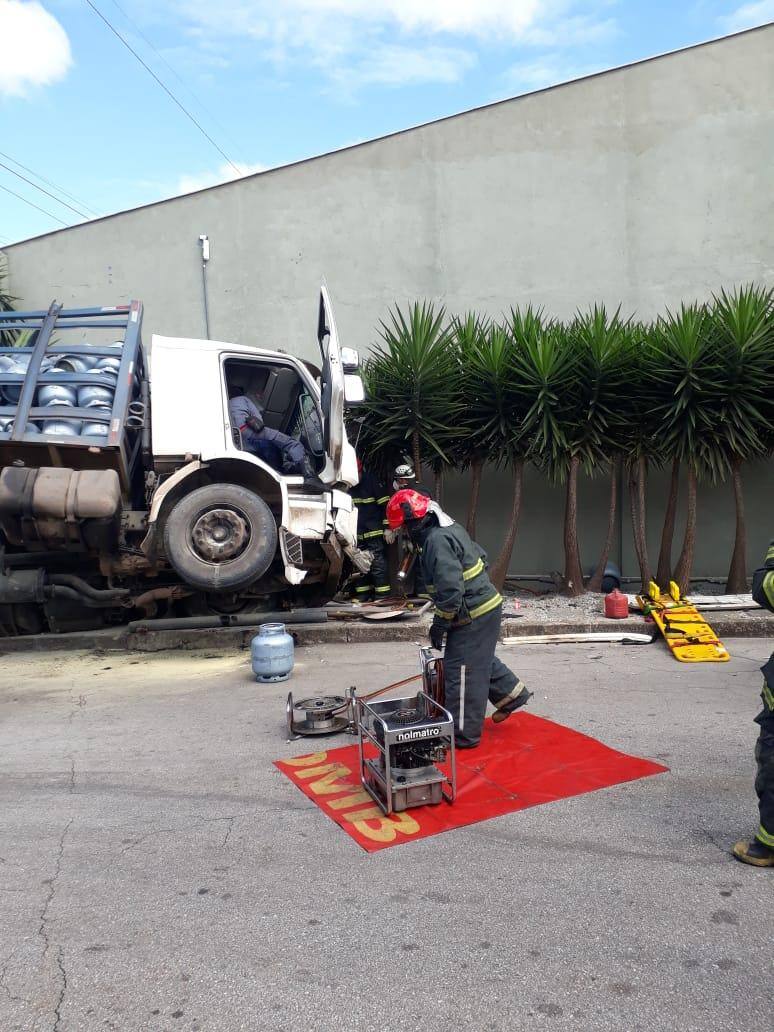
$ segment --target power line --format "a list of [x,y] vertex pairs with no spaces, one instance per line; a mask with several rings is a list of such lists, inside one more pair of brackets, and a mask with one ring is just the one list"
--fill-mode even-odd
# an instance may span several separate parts
[[86,211],[91,213],[94,217],[98,217],[98,213],[79,198],[73,195],[57,184],[47,179],[4,152],[0,151],[0,156],[11,162],[61,194],[83,207]]
[[16,171],[4,163],[0,161],[0,168],[4,169],[30,185],[35,189],[53,199],[59,204],[68,208],[81,217],[88,220],[88,215],[87,215],[66,202],[60,199],[42,187],[38,186],[31,180]]
[[104,15],[99,10],[91,0],[84,0],[87,4],[119,40],[127,48],[193,124],[197,127],[202,134],[221,155],[241,178],[242,172],[226,154],[195,118],[156,74],[136,51]]
[[0,183],[0,189],[16,197],[25,203],[58,222],[63,226],[67,228],[68,224],[53,214],[40,207],[14,191]]
[[143,32],[137,24],[116,0],[111,0],[113,6],[117,8],[124,18],[165,66],[196,102],[199,106],[212,120],[224,134],[230,138],[232,143],[236,143],[230,133],[197,95],[190,86],[167,60],[154,44]]

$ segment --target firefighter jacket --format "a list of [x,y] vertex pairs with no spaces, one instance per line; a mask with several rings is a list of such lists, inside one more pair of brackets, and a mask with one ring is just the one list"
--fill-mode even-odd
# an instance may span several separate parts
[[359,482],[352,490],[352,499],[357,509],[358,517],[357,533],[359,547],[365,548],[382,541],[386,524],[385,508],[390,496],[384,486],[374,474],[364,471]]
[[[774,612],[774,539],[769,546],[763,566],[754,571],[752,586],[752,595],[754,600],[763,607]],[[774,654],[773,652],[768,661],[762,668],[764,676],[763,697],[765,705],[769,711],[774,712]]]
[[492,611],[502,604],[502,597],[489,579],[487,571],[486,554],[469,536],[463,527],[456,523],[443,528],[433,521],[417,535],[421,551],[421,563],[428,590],[435,602],[434,623],[447,629],[465,624]]

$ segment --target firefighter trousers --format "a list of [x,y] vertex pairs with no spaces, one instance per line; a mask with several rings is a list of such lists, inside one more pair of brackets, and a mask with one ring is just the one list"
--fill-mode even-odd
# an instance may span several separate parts
[[759,800],[760,824],[756,835],[757,839],[765,845],[774,849],[774,709],[770,709],[764,696],[764,710],[754,719],[760,726],[760,732],[755,751],[757,766],[757,774],[755,782],[755,789]]
[[376,600],[389,597],[390,591],[390,583],[387,552],[385,543],[383,538],[370,538],[358,542],[359,547],[371,551],[373,555],[373,560],[368,574],[358,581],[355,590],[355,598],[360,600],[371,597],[372,592]]
[[517,676],[495,656],[502,616],[502,605],[460,627],[453,627],[448,631],[444,659],[445,705],[452,715],[458,744],[465,746],[477,745],[480,739],[488,700],[492,702],[496,709],[508,709],[525,688]]

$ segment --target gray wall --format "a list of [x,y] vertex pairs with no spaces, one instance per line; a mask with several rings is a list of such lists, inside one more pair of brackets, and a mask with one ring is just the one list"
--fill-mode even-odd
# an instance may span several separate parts
[[[315,355],[314,326],[317,284],[324,274],[330,286],[343,343],[366,349],[391,304],[429,296],[457,311],[471,307],[497,315],[513,303],[532,301],[563,317],[596,299],[647,318],[683,299],[704,298],[719,287],[750,280],[774,284],[774,104],[774,27],[768,27],[482,109],[309,161],[8,247],[11,291],[29,306],[46,306],[53,296],[70,304],[106,304],[138,296],[146,303],[146,333],[204,336],[198,234],[209,233],[213,256],[208,268],[212,337]],[[524,549],[513,568],[538,570],[557,565],[561,501],[546,485],[539,485],[531,512],[525,509]],[[724,493],[712,526],[702,526],[697,566],[707,573],[723,573],[730,530]],[[582,496],[584,535],[600,536],[597,514],[604,511],[604,486],[594,484]],[[756,521],[763,485],[751,497],[751,549],[757,555],[769,530],[767,511]],[[482,526],[501,523],[502,494],[492,488]]]

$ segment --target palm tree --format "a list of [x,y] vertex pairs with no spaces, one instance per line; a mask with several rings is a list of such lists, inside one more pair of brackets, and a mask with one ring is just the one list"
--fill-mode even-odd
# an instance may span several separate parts
[[724,474],[727,461],[718,443],[716,397],[715,390],[722,376],[718,353],[711,332],[711,322],[705,305],[683,304],[678,311],[659,318],[653,328],[651,337],[657,380],[652,381],[659,389],[660,397],[654,407],[654,415],[659,427],[658,445],[685,466],[687,473],[687,506],[685,534],[681,553],[674,571],[674,577],[684,594],[688,591],[695,547],[697,508],[696,495],[698,478],[716,479]]
[[508,338],[502,329],[493,327],[491,321],[469,312],[466,316],[455,318],[452,323],[452,337],[458,357],[465,408],[462,419],[466,433],[462,433],[453,451],[457,466],[471,471],[471,484],[466,524],[466,529],[472,538],[476,535],[479,498],[484,464],[492,457],[498,433],[510,435],[505,390],[507,379],[508,351]]
[[708,385],[715,398],[717,430],[731,474],[735,502],[736,524],[734,547],[726,587],[728,593],[738,593],[747,591],[746,544],[746,529],[741,471],[742,463],[766,454],[774,416],[774,291],[750,285],[715,297],[710,311],[711,327],[720,362],[718,381]]
[[[4,255],[0,254],[0,311],[13,311],[16,298],[6,292],[7,270],[7,261]],[[18,331],[8,330],[0,330],[0,347],[12,347],[16,346]]]
[[436,313],[432,303],[412,304],[406,315],[398,308],[391,312],[389,323],[381,323],[382,340],[366,363],[365,374],[368,398],[363,408],[362,443],[366,452],[396,457],[409,451],[418,474],[423,461],[448,463],[452,444],[457,436],[457,424],[463,408],[460,390],[458,362],[450,341],[443,307]]
[[[618,474],[628,419],[627,394],[631,380],[634,350],[634,336],[630,322],[621,319],[619,309],[609,317],[603,305],[596,305],[587,313],[576,317],[570,331],[571,345],[576,351],[578,391],[575,395],[575,416],[569,428],[570,449],[590,477],[603,468],[610,470],[610,488],[607,529],[597,566],[588,584],[589,590],[600,591],[614,534],[618,495]],[[567,521],[570,553],[579,559],[575,513],[573,508]]]
[[[511,372],[515,407],[523,414],[520,424],[514,428],[514,470],[517,475],[514,485],[514,507],[521,496],[521,480],[525,458],[529,458],[553,480],[567,479],[565,515],[565,587],[572,595],[583,591],[582,573],[577,552],[577,535],[574,531],[577,507],[577,456],[569,455],[567,432],[570,422],[568,415],[572,408],[577,372],[576,358],[562,326],[556,322],[544,322],[542,313],[529,307],[525,310],[511,310],[510,331],[513,341]],[[509,551],[505,563],[505,570],[510,559]]]
[[676,456],[670,456],[662,450],[661,457],[662,461],[671,461],[670,484],[668,492],[657,566],[656,580],[659,585],[666,586],[672,577],[672,553],[679,492],[680,470],[680,459]]
[[654,390],[655,378],[651,327],[641,323],[630,323],[632,362],[625,397],[626,422],[621,429],[624,462],[627,474],[627,485],[634,546],[640,572],[642,589],[647,592],[652,576],[646,536],[646,503],[648,465],[659,459],[659,446],[655,443],[656,435],[654,413]]
[[[456,323],[455,333],[460,353],[466,409],[464,420],[466,434],[463,440],[464,458],[473,469],[474,480],[468,517],[468,531],[475,536],[475,520],[481,469],[485,460],[512,473],[512,491],[509,517],[502,546],[490,570],[490,577],[497,588],[502,588],[507,574],[518,530],[523,490],[523,470],[529,446],[529,435],[524,430],[523,394],[518,390],[514,375],[514,336],[509,328],[483,321],[473,315]],[[539,321],[532,312],[523,314],[513,313],[513,323],[522,335],[537,332]]]

